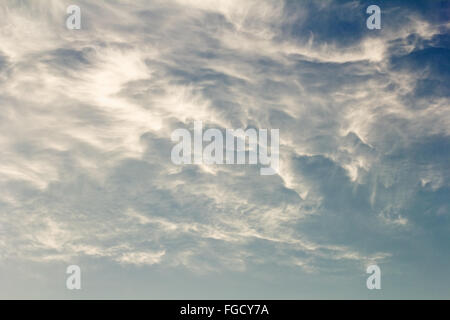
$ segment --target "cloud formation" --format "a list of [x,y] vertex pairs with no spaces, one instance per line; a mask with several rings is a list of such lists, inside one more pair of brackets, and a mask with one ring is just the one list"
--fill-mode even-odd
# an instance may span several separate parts
[[[2,107],[0,118],[0,261],[6,269],[18,264],[37,263],[44,266],[59,263],[72,264],[86,259],[104,269],[119,264],[123,269],[164,267],[166,273],[223,274],[229,272],[270,274],[272,266],[325,277],[343,277],[364,271],[367,264],[376,263],[398,274],[408,264],[411,274],[422,271],[422,262],[433,251],[431,270],[450,260],[445,242],[449,240],[449,145],[450,125],[449,94],[449,10],[446,2],[422,3],[407,7],[398,2],[382,3],[382,30],[368,30],[365,25],[365,1],[225,1],[213,0],[142,1],[78,1],[82,14],[82,30],[65,29],[67,1],[3,1],[0,8],[0,99]],[[260,176],[257,166],[172,165],[170,133],[177,128],[192,130],[196,120],[211,128],[280,128],[280,175]]]

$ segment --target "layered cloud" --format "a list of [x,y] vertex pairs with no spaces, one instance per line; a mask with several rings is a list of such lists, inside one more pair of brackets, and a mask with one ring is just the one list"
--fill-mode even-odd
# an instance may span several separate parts
[[[211,1],[189,0],[167,1],[78,1],[82,16],[82,30],[65,29],[67,1],[4,1],[0,11],[0,99],[2,107],[0,118],[0,259],[9,265],[32,263],[47,265],[62,262],[71,265],[85,259],[104,268],[115,265],[131,268],[163,266],[167,273],[261,272],[270,276],[269,265],[307,274],[341,276],[363,271],[368,263],[386,264],[393,269],[422,260],[431,249],[439,253],[437,265],[449,260],[448,249],[441,244],[449,239],[449,138],[450,134],[448,4],[438,2],[407,7],[398,2],[382,3],[382,30],[366,29],[366,2],[351,1]],[[208,128],[280,128],[280,175],[260,176],[258,167],[246,165],[174,165],[170,160],[171,132],[177,128],[193,129],[193,121],[201,121]],[[416,253],[411,242],[423,251]]]

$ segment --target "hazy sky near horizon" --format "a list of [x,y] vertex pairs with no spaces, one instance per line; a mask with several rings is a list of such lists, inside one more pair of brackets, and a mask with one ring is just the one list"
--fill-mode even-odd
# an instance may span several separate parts
[[[448,1],[408,1],[132,0],[90,1],[42,0],[0,0],[0,298],[292,298],[450,298],[450,87],[450,6]],[[276,128],[280,130],[280,173],[261,177],[258,165],[176,165],[171,162],[171,133],[178,128],[192,129],[195,120],[210,128]],[[66,290],[66,266],[75,264],[82,268],[82,290]],[[366,266],[379,264],[382,274],[382,291],[366,289]],[[82,30],[66,29],[66,8],[73,3],[81,8]],[[381,7],[381,30],[368,30],[366,8],[373,3]]]

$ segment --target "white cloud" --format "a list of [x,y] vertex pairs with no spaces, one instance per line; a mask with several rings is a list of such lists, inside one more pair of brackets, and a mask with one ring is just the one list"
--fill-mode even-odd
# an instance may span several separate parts
[[[196,271],[229,269],[244,272],[249,264],[274,263],[299,267],[308,272],[324,270],[323,261],[359,263],[363,261],[391,259],[390,249],[356,243],[354,239],[368,231],[379,236],[378,222],[404,227],[415,223],[404,211],[411,193],[406,190],[410,184],[432,185],[434,190],[449,184],[438,165],[409,167],[418,174],[402,174],[403,163],[389,160],[388,156],[427,135],[449,135],[448,99],[444,97],[423,100],[428,108],[411,108],[404,97],[413,94],[420,76],[411,70],[394,70],[389,62],[395,41],[404,42],[403,55],[418,49],[419,44],[406,41],[411,34],[427,41],[440,32],[438,28],[415,17],[403,28],[386,30],[382,38],[364,36],[349,47],[317,40],[314,33],[296,40],[283,32],[284,7],[277,1],[180,1],[117,1],[106,3],[80,2],[85,29],[76,32],[64,29],[65,1],[26,1],[20,6],[11,1],[3,2],[0,20],[5,24],[0,31],[1,50],[0,71],[0,97],[3,107],[0,123],[0,184],[2,188],[0,222],[7,226],[0,234],[1,255],[36,261],[67,261],[77,257],[104,258],[127,265],[158,265],[183,266]],[[181,126],[191,129],[194,120],[200,120],[210,127],[231,128],[251,126],[280,129],[282,168],[279,176],[261,178],[255,168],[246,166],[200,167],[193,166],[177,167],[170,162],[170,131]]]

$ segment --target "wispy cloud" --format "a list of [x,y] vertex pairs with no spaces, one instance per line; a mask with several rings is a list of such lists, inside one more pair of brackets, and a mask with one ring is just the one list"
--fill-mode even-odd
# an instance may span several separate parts
[[[411,258],[414,249],[406,244],[409,238],[421,239],[424,252],[433,247],[433,242],[448,239],[449,143],[450,138],[448,16],[435,17],[436,9],[427,5],[407,8],[396,1],[383,7],[383,28],[376,32],[365,28],[365,2],[264,1],[77,1],[82,10],[82,30],[65,29],[67,1],[3,1],[0,7],[0,159],[0,258],[5,261],[51,263],[88,259],[103,265],[153,267],[160,264],[173,272],[179,268],[197,273],[262,270],[273,264],[311,274],[351,274],[369,262],[403,265],[403,258],[421,260],[423,252]],[[280,175],[264,177],[253,166],[176,166],[170,162],[171,132],[180,127],[192,130],[194,121],[203,121],[205,126],[221,128],[280,128]]]

